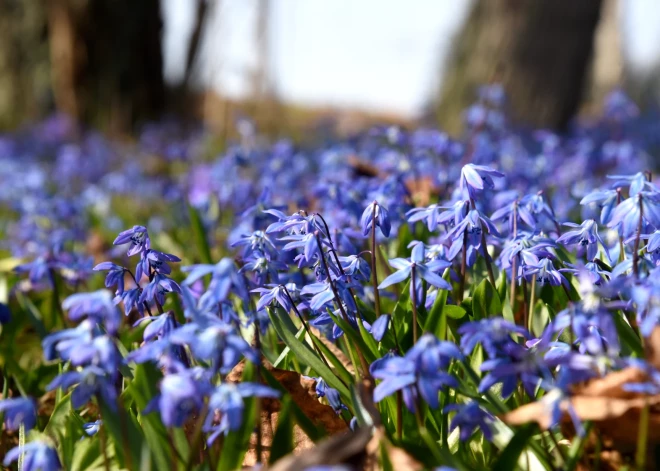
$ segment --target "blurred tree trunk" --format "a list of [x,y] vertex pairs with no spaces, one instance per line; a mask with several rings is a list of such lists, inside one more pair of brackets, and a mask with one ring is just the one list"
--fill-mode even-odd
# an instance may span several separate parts
[[46,13],[40,0],[0,0],[0,130],[12,127],[51,106],[48,38]]
[[0,125],[14,125],[28,118],[39,118],[56,108],[80,120],[117,132],[125,132],[141,121],[155,117],[163,110],[165,94],[162,67],[160,1],[154,0],[0,0],[0,117],[6,118]]
[[584,86],[587,81],[595,34],[601,12],[601,0],[560,1],[556,0],[476,0],[462,32],[457,36],[453,57],[449,60],[439,99],[438,114],[441,125],[449,131],[456,132],[461,128],[461,115],[464,108],[475,100],[477,86],[494,80],[503,83],[510,99],[510,111],[514,121],[536,126],[557,129],[564,129],[580,104]]

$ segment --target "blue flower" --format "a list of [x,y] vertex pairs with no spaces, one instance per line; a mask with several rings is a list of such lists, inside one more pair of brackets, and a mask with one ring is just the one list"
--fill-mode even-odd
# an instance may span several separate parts
[[371,231],[374,224],[381,229],[382,232],[385,237],[389,237],[391,229],[391,224],[388,210],[383,206],[374,200],[371,204],[368,205],[362,214],[360,221],[360,225],[364,236],[367,236]]
[[536,279],[539,284],[542,285],[548,284],[552,286],[559,286],[563,284],[567,286],[568,282],[560,271],[556,270],[553,265],[552,260],[548,258],[545,258],[540,260],[537,264],[529,264],[525,266],[523,272],[525,276],[536,275]]
[[251,291],[261,293],[261,297],[257,305],[257,310],[261,310],[270,305],[275,300],[283,308],[286,313],[290,312],[292,308],[292,304],[287,293],[286,288],[282,285],[278,285],[274,286],[270,289],[264,288],[257,288]]
[[141,258],[136,267],[135,279],[139,281],[143,276],[151,277],[152,271],[156,273],[165,275],[169,275],[171,273],[171,269],[166,262],[180,262],[179,258],[173,255],[164,253],[152,249],[148,249],[141,252]]
[[478,250],[481,245],[484,228],[491,234],[499,236],[499,233],[491,221],[474,209],[468,212],[467,216],[448,233],[446,237],[452,241],[450,249],[447,255],[448,259],[452,260],[456,257],[463,247],[464,243],[464,234],[467,233],[467,238],[468,246]]
[[267,386],[255,383],[241,383],[237,384],[229,383],[222,383],[214,389],[209,398],[209,407],[210,411],[218,411],[222,415],[219,424],[213,425],[214,414],[208,414],[204,428],[205,432],[212,432],[208,439],[209,446],[220,434],[240,429],[243,421],[243,412],[245,407],[244,398],[248,397],[275,398],[281,397],[279,392]]
[[93,268],[94,271],[108,271],[105,280],[105,287],[110,288],[117,285],[116,295],[121,295],[124,291],[124,278],[126,269],[111,262],[102,262]]
[[580,225],[568,222],[563,225],[575,228],[580,228],[577,230],[573,230],[565,233],[557,239],[557,243],[567,245],[579,245],[586,248],[587,257],[588,261],[592,261],[596,257],[598,250],[598,242],[606,249],[606,247],[598,233],[598,227],[595,221],[591,219],[589,219],[582,222]]
[[66,372],[53,379],[46,389],[49,391],[59,388],[67,389],[76,384],[71,396],[71,403],[74,408],[79,408],[88,403],[93,396],[98,395],[112,408],[116,407],[116,402],[117,396],[115,382],[117,371],[112,375],[97,366],[88,366],[78,371],[74,371]]
[[190,272],[182,284],[189,286],[206,275],[211,275],[211,281],[206,292],[200,301],[204,306],[215,305],[224,301],[228,298],[230,292],[235,292],[242,300],[249,301],[249,296],[244,278],[238,271],[232,258],[224,258],[214,265],[202,264],[182,267],[182,272]]
[[8,451],[3,461],[3,465],[8,467],[13,462],[18,460],[22,454],[23,457],[23,471],[55,471],[61,469],[61,464],[56,450],[49,445],[42,441],[33,441],[24,445],[15,447]]
[[4,413],[5,424],[6,430],[14,431],[18,430],[21,424],[23,424],[27,433],[29,431],[35,426],[37,418],[35,403],[31,398],[12,398],[0,400],[0,413]]
[[152,399],[143,412],[144,413],[149,413],[157,409],[160,413],[163,424],[167,427],[181,427],[193,413],[200,410],[203,404],[204,397],[207,387],[204,382],[195,377],[199,372],[195,370],[183,370],[183,372],[167,374],[162,380],[160,386],[160,394]]
[[416,244],[413,248],[410,260],[400,258],[390,259],[389,264],[397,270],[380,283],[377,289],[384,289],[394,284],[402,282],[411,276],[413,268],[415,268],[416,277],[415,282],[410,285],[411,300],[413,295],[413,290],[417,290],[417,299],[421,303],[422,295],[422,284],[421,280],[425,280],[432,285],[440,289],[451,290],[451,285],[440,276],[433,272],[445,269],[452,264],[442,260],[436,260],[429,262],[425,262],[425,248],[423,244]]
[[122,245],[130,243],[131,245],[127,254],[128,256],[132,256],[140,252],[142,252],[150,248],[150,239],[146,227],[137,225],[120,233],[114,241],[112,245]]
[[608,175],[607,178],[617,180],[613,185],[614,188],[629,187],[629,193],[630,197],[634,197],[642,191],[645,190],[654,190],[655,188],[653,184],[647,180],[645,175],[643,172],[639,172],[633,175]]
[[6,324],[10,322],[12,317],[11,312],[7,304],[0,302],[0,325],[2,325]]
[[471,198],[475,198],[477,192],[486,189],[493,189],[494,187],[493,177],[504,177],[504,174],[500,172],[485,166],[471,164],[467,164],[462,168],[461,173],[460,185],[461,191],[466,188]]
[[585,196],[580,202],[581,205],[586,205],[594,203],[598,203],[601,207],[600,222],[602,224],[609,224],[613,213],[613,211],[617,204],[618,193],[614,190],[606,190],[604,191],[595,191]]
[[91,437],[95,435],[99,431],[102,424],[102,420],[96,420],[96,421],[83,424],[83,430],[86,435]]
[[374,378],[381,379],[381,383],[377,385],[374,391],[374,401],[378,402],[397,391],[402,390],[405,404],[410,411],[415,411],[417,399],[420,395],[433,409],[439,406],[438,394],[440,389],[447,386],[458,387],[458,381],[445,371],[448,367],[451,359],[461,359],[462,355],[454,343],[440,341],[431,334],[426,332],[418,341],[403,357],[394,356],[386,357],[372,364],[370,371]]
[[453,404],[446,406],[443,412],[457,411],[451,421],[450,432],[459,427],[460,431],[459,437],[461,441],[465,441],[469,440],[475,430],[479,429],[483,432],[485,440],[492,441],[493,436],[491,428],[494,418],[489,412],[481,408],[476,401],[471,401],[465,404]]
[[94,320],[99,323],[104,324],[110,333],[116,333],[121,321],[121,315],[117,309],[110,292],[106,290],[100,290],[88,293],[79,293],[71,295],[64,300],[62,304],[63,309],[68,310],[70,319],[76,321],[86,316]]
[[318,398],[326,397],[330,406],[332,407],[336,414],[340,414],[342,410],[349,410],[341,401],[339,392],[335,389],[328,386],[324,379],[319,377],[320,378],[310,378],[316,381],[315,391]]
[[656,227],[660,226],[660,194],[641,191],[633,197],[626,199],[616,207],[610,221],[607,226],[612,228],[616,228],[623,237],[627,239],[636,233],[640,217],[640,211],[643,220]]
[[151,301],[155,299],[160,305],[163,305],[165,300],[163,295],[167,292],[172,292],[181,293],[181,288],[177,283],[164,275],[160,274],[156,274],[148,285],[143,289],[138,301],[140,303],[147,301]]

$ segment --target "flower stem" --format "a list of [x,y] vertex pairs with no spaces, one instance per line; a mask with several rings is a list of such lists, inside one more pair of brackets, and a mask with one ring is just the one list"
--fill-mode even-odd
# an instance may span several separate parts
[[375,312],[377,318],[380,317],[381,312],[380,309],[380,300],[378,288],[377,269],[377,256],[376,233],[375,214],[376,210],[376,206],[374,203],[373,207],[371,235],[371,261],[372,277],[374,293]]
[[516,287],[517,285],[516,281],[516,277],[518,269],[517,267],[518,259],[517,254],[513,259],[511,263],[511,276],[510,299],[510,305],[511,309],[515,314]]
[[[618,259],[619,263],[623,262],[625,259],[625,249],[622,235],[619,235],[619,255]],[[617,191],[617,206],[619,205],[622,199],[621,193],[621,189],[619,188],[615,191]]]
[[412,302],[413,324],[413,343],[416,343],[418,338],[418,321],[417,302],[416,277],[416,267],[413,262],[411,273],[411,280]]
[[488,252],[487,246],[486,233],[482,230],[481,239],[481,243],[484,257],[487,269],[489,280],[494,289],[496,287],[496,283],[492,266],[490,254]]
[[294,311],[301,322],[306,333],[306,334],[310,336],[310,340],[314,349],[319,356],[319,357],[327,367],[331,369],[325,357],[320,350],[316,344],[313,340],[313,335],[307,323],[295,304],[286,286],[282,285],[287,296],[288,297]]
[[62,326],[66,326],[66,321],[64,312],[62,308],[59,292],[55,270],[51,268],[48,269],[49,277],[52,285],[53,293],[52,291],[54,308],[58,313],[62,322]]
[[461,260],[461,271],[460,276],[459,289],[456,297],[458,306],[462,302],[465,286],[465,282],[467,267],[467,248],[468,236],[466,230],[463,235],[462,259]]
[[396,400],[397,414],[396,421],[397,419],[396,426],[397,436],[400,441],[402,439],[403,419],[403,409],[402,392],[400,389],[396,394]]
[[632,262],[633,268],[633,272],[636,278],[639,278],[639,249],[641,237],[642,228],[643,224],[643,209],[642,198],[640,194],[639,199],[639,216],[634,245],[633,252],[633,258]]
[[533,318],[536,300],[536,286],[537,276],[535,273],[532,277],[530,292],[530,298],[529,313],[525,323],[525,327],[531,332],[532,328]]

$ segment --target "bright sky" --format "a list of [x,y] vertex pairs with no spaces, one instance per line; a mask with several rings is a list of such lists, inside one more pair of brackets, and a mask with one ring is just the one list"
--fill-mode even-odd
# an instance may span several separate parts
[[[354,106],[372,110],[389,111],[411,116],[419,112],[437,85],[442,64],[454,35],[462,24],[471,4],[471,0],[271,0],[270,58],[272,78],[279,97],[290,101],[315,105]],[[258,0],[208,0],[212,5],[202,54],[201,73],[203,82],[221,93],[237,96],[245,95],[249,90],[249,78],[256,62],[255,45],[255,19]],[[648,69],[660,53],[660,0],[621,0],[623,38],[627,57],[637,69]],[[188,38],[194,21],[192,8],[193,0],[162,0],[165,25],[165,75],[175,82],[182,74]]]

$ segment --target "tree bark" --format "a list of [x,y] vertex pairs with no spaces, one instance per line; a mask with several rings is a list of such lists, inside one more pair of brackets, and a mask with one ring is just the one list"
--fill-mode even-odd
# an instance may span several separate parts
[[142,121],[157,117],[163,110],[165,98],[162,68],[160,0],[0,0],[0,126],[14,126],[27,119],[38,119],[57,109],[85,123],[89,123],[111,131],[126,132]]
[[459,131],[462,110],[475,100],[477,86],[494,80],[503,83],[508,94],[511,117],[514,121],[534,126],[564,130],[580,104],[584,86],[587,81],[595,34],[601,12],[601,0],[560,1],[556,0],[477,0],[462,32],[458,35],[453,56],[448,63],[448,71],[443,82],[438,108],[438,118],[442,126],[453,132]]

